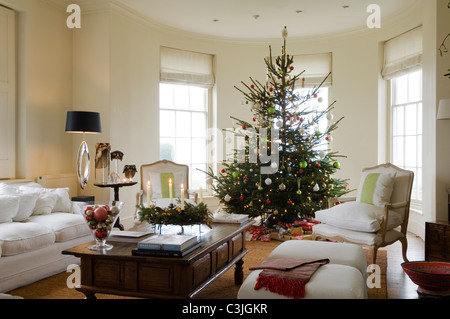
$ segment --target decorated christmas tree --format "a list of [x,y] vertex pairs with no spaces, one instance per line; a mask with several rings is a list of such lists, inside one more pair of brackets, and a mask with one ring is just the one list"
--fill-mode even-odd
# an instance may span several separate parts
[[[267,68],[267,78],[264,84],[251,78],[249,83],[242,83],[246,89],[235,88],[245,95],[246,106],[251,106],[253,118],[248,121],[234,118],[239,128],[231,130],[238,145],[223,164],[223,168],[217,175],[210,171],[208,181],[217,197],[224,203],[224,210],[230,213],[247,214],[251,217],[262,216],[263,220],[273,224],[279,221],[291,223],[296,220],[314,217],[316,211],[327,207],[327,198],[343,195],[348,192],[345,180],[333,178],[333,174],[341,167],[337,158],[342,156],[330,150],[329,145],[332,140],[332,133],[337,127],[342,118],[333,123],[333,103],[320,112],[314,105],[319,99],[318,95],[325,80],[318,86],[307,90],[297,90],[297,84],[301,82],[303,72],[294,75],[293,57],[286,54],[286,44],[287,32],[286,27],[283,31],[284,43],[281,56],[273,57],[270,47],[270,56],[265,61]],[[318,124],[327,120],[326,128],[321,131]]]

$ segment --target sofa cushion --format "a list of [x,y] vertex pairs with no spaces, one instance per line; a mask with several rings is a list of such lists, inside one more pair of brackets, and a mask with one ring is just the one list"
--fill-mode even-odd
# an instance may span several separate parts
[[57,195],[57,199],[54,207],[53,208],[52,212],[64,212],[68,213],[72,212],[72,205],[69,194],[69,188],[56,188],[52,189],[45,189],[45,191],[49,192],[54,193]]
[[0,223],[7,223],[12,222],[13,218],[17,215],[19,208],[19,197],[14,195],[0,195]]
[[13,221],[18,221],[18,222],[27,220],[32,214],[35,207],[36,202],[39,196],[38,193],[29,192],[25,192],[21,191],[18,187],[11,186],[4,183],[0,183],[0,194],[7,195],[14,195],[19,197],[19,207],[18,211],[16,215],[13,219]]
[[55,240],[55,234],[50,228],[36,223],[26,222],[13,222],[11,223],[4,223],[0,224],[0,241],[2,248],[2,256],[9,256],[23,253],[39,249],[54,244]]
[[65,213],[53,213],[48,215],[38,215],[30,217],[30,222],[36,223],[42,225],[51,229],[55,234],[55,242],[62,242],[76,238],[84,236],[89,235],[91,232],[85,220],[82,215],[77,214]]
[[[357,231],[368,232],[376,232],[380,229],[384,214],[384,208],[377,206],[359,202],[348,202],[332,207],[332,208],[316,212],[315,217],[319,222],[338,227]],[[403,221],[401,214],[394,211],[389,211],[387,229],[390,230],[400,225]]]

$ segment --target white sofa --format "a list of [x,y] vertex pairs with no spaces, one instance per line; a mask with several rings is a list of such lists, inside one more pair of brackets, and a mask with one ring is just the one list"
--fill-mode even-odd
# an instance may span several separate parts
[[0,181],[0,293],[4,293],[58,273],[65,271],[70,264],[79,264],[78,258],[62,254],[62,250],[93,240],[90,230],[82,215],[81,208],[81,203],[74,203],[70,200],[68,188],[44,188],[39,184],[31,182]]

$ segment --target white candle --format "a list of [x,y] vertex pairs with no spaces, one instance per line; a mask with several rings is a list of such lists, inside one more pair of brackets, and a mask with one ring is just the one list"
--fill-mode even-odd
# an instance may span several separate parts
[[170,204],[173,204],[173,200],[172,187],[172,181],[173,180],[169,179],[169,192]]
[[201,184],[200,187],[200,202],[203,202],[203,190]]
[[185,185],[181,184],[181,210],[184,210],[184,186]]
[[150,181],[148,181],[147,186],[147,207],[150,207],[150,189],[151,191]]

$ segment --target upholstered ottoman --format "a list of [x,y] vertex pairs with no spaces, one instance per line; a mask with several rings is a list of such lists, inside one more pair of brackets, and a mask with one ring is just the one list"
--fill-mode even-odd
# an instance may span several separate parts
[[[360,246],[351,244],[326,242],[322,241],[296,240],[291,240],[283,243],[273,250],[273,252],[268,256],[267,260],[282,258],[296,258],[300,259],[311,258],[318,259],[329,258],[329,263],[321,266],[311,277],[305,288],[305,299],[367,299],[367,292],[366,279],[367,275],[366,271],[367,265],[364,250]],[[287,297],[277,293],[273,293],[263,287],[257,290],[254,289],[257,281],[258,275],[263,270],[254,270],[249,275],[241,286],[238,295],[238,299],[286,299]]]

